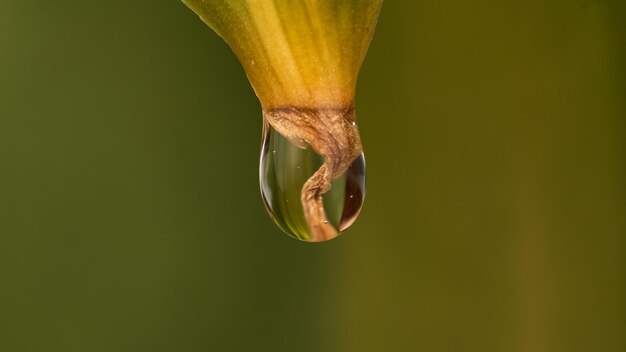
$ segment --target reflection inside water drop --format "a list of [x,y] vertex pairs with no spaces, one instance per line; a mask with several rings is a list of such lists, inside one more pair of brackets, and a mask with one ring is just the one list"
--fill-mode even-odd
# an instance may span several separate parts
[[[301,199],[301,192],[304,184],[320,167],[323,163],[323,158],[309,148],[303,149],[298,147],[285,138],[265,122],[260,164],[260,182],[262,197],[267,210],[276,224],[285,232],[291,236],[304,241],[315,241],[305,219]],[[332,182],[331,187],[322,197],[326,219],[323,224],[328,223],[340,232],[350,227],[357,217],[363,203],[365,192],[365,164],[363,153],[352,162],[348,169],[343,175]]]

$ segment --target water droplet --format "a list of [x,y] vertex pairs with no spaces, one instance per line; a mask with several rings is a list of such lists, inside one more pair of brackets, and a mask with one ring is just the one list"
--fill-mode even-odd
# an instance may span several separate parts
[[[293,144],[265,123],[260,166],[260,183],[262,196],[267,210],[274,221],[284,232],[293,237],[305,241],[316,241],[307,225],[301,201],[301,191],[304,184],[323,164],[323,158],[309,148],[303,149]],[[331,183],[331,188],[322,195],[324,212],[327,220],[321,226],[331,226],[339,233],[345,230],[352,225],[359,213],[364,199],[365,191],[365,164],[363,153],[352,162],[346,172]],[[289,202],[289,198],[298,201]]]

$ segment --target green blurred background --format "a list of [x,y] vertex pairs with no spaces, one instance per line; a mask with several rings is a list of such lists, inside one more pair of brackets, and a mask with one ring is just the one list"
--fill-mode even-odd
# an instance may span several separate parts
[[303,244],[279,232],[264,210],[258,188],[258,156],[261,134],[261,110],[239,63],[221,40],[179,1],[0,0],[0,351],[626,351],[626,21],[626,3],[621,0],[437,1],[386,1],[358,86],[357,111],[368,164],[368,195],[359,221],[340,238],[324,244]]

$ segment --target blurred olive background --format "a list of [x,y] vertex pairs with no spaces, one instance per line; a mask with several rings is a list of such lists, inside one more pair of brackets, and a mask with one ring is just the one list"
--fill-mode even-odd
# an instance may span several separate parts
[[179,1],[34,1],[0,0],[0,351],[626,351],[626,186],[626,4],[622,1],[565,0],[495,1],[386,1],[359,83],[357,109],[368,165],[368,195],[359,221],[339,239],[323,244],[303,244],[279,232],[264,210],[258,188],[258,156],[261,134],[261,109],[237,60],[222,41]]

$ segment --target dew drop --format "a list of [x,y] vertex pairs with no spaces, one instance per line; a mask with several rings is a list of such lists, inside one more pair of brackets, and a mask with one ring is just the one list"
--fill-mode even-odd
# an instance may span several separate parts
[[[318,241],[312,235],[305,218],[301,201],[301,191],[304,184],[320,167],[323,163],[323,158],[309,148],[304,149],[297,146],[281,135],[265,121],[260,163],[260,184],[262,197],[266,208],[274,222],[287,234],[302,241]],[[356,219],[362,206],[365,194],[365,164],[363,153],[352,162],[345,173],[331,183],[331,189],[322,195],[324,210],[327,219],[322,226],[331,226],[339,233],[350,227]],[[289,198],[298,201],[289,202]]]

